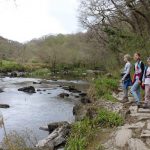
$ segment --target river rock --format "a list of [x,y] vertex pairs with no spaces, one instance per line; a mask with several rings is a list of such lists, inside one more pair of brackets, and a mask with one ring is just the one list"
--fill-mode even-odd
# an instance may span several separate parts
[[119,130],[116,132],[115,141],[116,146],[121,148],[125,147],[125,146],[128,142],[128,141],[132,136],[132,130],[123,128],[120,130]]
[[63,98],[68,97],[69,97],[69,94],[67,93],[63,93],[59,94],[59,97]]
[[61,87],[65,90],[66,90],[73,93],[81,93],[81,91],[76,89],[74,86],[65,86]]
[[10,75],[10,77],[17,77],[17,72],[12,72]]
[[130,140],[129,138],[128,145],[128,150],[149,150],[146,146],[142,140],[135,138],[136,139],[131,138]]
[[0,89],[0,93],[5,92],[1,89]]
[[7,104],[0,104],[0,108],[9,108],[11,107]]
[[35,90],[36,89],[32,86],[28,86],[30,87],[24,87],[17,90],[20,91],[21,91],[29,93],[36,93]]
[[43,126],[38,129],[45,131],[49,131],[48,126]]
[[33,84],[41,84],[41,82],[33,82]]
[[79,96],[83,97],[87,96],[87,93],[80,93]]
[[61,121],[63,122],[56,122],[48,124],[48,129],[49,133],[51,133],[56,129],[61,126],[65,126],[65,125],[69,126],[69,123],[65,121]]
[[43,90],[41,90],[41,89],[37,89],[38,92]]

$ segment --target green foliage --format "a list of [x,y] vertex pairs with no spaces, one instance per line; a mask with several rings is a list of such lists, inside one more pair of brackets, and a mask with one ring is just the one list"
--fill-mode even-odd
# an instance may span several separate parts
[[46,78],[50,77],[51,73],[49,69],[45,68],[41,69],[38,69],[34,71],[33,71],[26,76],[30,77],[35,77]]
[[2,72],[6,72],[19,71],[24,71],[25,69],[25,67],[23,65],[19,64],[15,63],[17,62],[11,61],[2,60],[0,64],[0,71]]
[[77,122],[73,125],[70,137],[69,137],[66,145],[65,150],[85,150],[87,145],[90,140],[91,137],[94,132],[94,130],[93,125],[94,127],[93,121],[88,119],[87,117],[86,119],[85,119],[81,121]]
[[112,95],[112,91],[115,91],[118,87],[118,79],[117,79],[113,77],[110,78],[101,76],[99,77],[95,80],[94,79],[94,84],[93,82],[95,90],[95,94],[97,98],[103,98],[110,101],[115,101],[115,100]]
[[102,127],[114,127],[118,126],[123,125],[124,121],[122,117],[117,113],[109,111],[105,109],[100,109],[98,113],[98,119],[97,117],[98,124]]
[[[92,138],[96,131],[100,130],[99,127],[103,128],[116,127],[122,125],[123,125],[124,121],[122,117],[117,113],[109,111],[105,109],[100,109],[98,110],[98,114],[94,119],[90,119],[86,118],[81,121],[74,123],[74,125],[72,127],[71,134],[68,139],[65,149],[66,150],[86,150],[86,148],[92,139]],[[96,150],[103,150],[103,146],[99,145],[96,148]]]

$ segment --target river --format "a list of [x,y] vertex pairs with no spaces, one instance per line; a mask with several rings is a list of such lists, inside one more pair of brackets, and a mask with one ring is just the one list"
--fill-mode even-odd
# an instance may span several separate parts
[[[0,103],[3,104],[9,104],[11,108],[5,109],[0,108],[0,110],[3,116],[6,129],[7,133],[11,132],[12,131],[18,131],[16,132],[21,133],[27,130],[32,131],[34,136],[39,140],[45,138],[48,134],[48,132],[46,132],[39,130],[39,127],[46,125],[49,123],[60,121],[66,121],[70,122],[70,123],[74,121],[74,117],[72,111],[76,100],[73,96],[69,98],[65,99],[62,99],[58,97],[59,94],[63,92],[67,92],[68,94],[68,91],[66,91],[60,87],[60,83],[64,85],[67,84],[71,84],[78,85],[78,86],[86,84],[86,82],[82,81],[65,81],[67,80],[53,81],[49,80],[41,84],[33,84],[33,82],[41,82],[41,79],[21,78],[11,78],[5,77],[7,78],[0,78],[0,89],[3,89],[4,93],[0,93]],[[33,86],[37,89],[35,90],[39,89],[42,91],[37,91],[36,93],[32,94],[30,94],[18,91],[18,88],[25,87],[31,85]],[[3,129],[0,129],[0,140],[1,142],[4,136]]]

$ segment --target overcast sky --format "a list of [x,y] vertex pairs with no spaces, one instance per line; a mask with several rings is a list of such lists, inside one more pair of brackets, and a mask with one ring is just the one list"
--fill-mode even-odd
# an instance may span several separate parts
[[13,0],[0,0],[0,36],[2,36],[9,39],[21,42],[23,42],[31,40],[31,39],[40,37],[44,35],[51,34],[64,33],[62,34],[70,33],[74,33],[79,31],[80,29],[79,28],[77,16],[78,0],[16,0],[15,4]]

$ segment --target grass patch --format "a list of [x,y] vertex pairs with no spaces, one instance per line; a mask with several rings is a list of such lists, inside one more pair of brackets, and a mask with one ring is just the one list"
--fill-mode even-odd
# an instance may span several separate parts
[[98,124],[102,127],[114,127],[123,125],[124,121],[124,119],[117,113],[109,111],[105,109],[100,109],[102,110],[99,110],[97,118]]
[[92,82],[91,87],[89,90],[89,96],[91,97],[95,97],[95,99],[101,99],[99,98],[104,99],[112,102],[116,102],[116,99],[112,96],[112,92],[117,90],[119,82],[118,78],[113,77],[109,78],[104,76],[101,76],[99,77]]
[[43,69],[38,69],[34,71],[33,71],[27,75],[27,77],[31,77],[40,78],[46,78],[50,77],[51,73],[49,69],[45,68],[41,68]]
[[74,124],[72,127],[72,129],[70,137],[69,137],[66,145],[65,150],[85,150],[87,145],[88,145],[88,143],[95,130],[95,128],[93,128],[93,124],[94,125],[92,120],[90,120],[87,118],[83,120],[75,123]]
[[[112,112],[105,109],[100,109],[99,111],[98,109],[98,114],[96,118],[89,120],[91,119],[85,118],[84,120],[74,123],[74,126],[73,124],[71,134],[69,137],[66,145],[65,150],[86,150],[88,145],[90,145],[90,144],[92,141],[96,132],[100,132],[101,128],[109,128],[116,127],[122,125],[123,125],[124,121],[122,117],[117,113]],[[103,150],[103,148],[100,144],[101,141],[97,141],[99,142],[99,146],[95,145],[95,149],[92,150]]]

